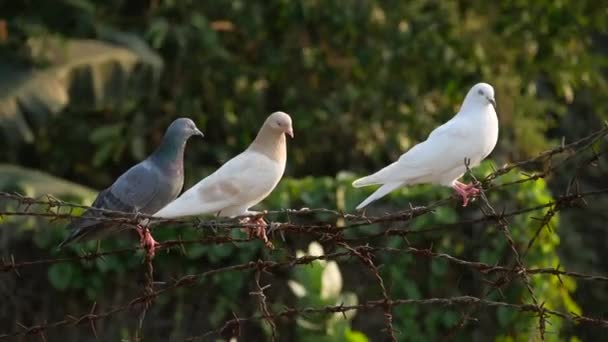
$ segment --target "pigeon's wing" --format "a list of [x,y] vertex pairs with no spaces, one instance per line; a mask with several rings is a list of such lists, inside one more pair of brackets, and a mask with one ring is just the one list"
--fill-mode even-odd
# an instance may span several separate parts
[[[70,232],[66,239],[58,246],[60,248],[72,242],[88,240],[99,238],[115,230],[121,229],[105,219],[112,216],[102,211],[87,209],[80,217],[74,218],[66,228]],[[95,200],[91,205],[91,207],[111,210],[116,211],[129,212],[134,209],[132,207],[124,203],[111,193],[110,188],[107,188],[99,193]]]
[[134,166],[118,178],[110,188],[111,193],[122,203],[118,205],[129,206],[133,209],[128,211],[139,211],[147,206],[155,197],[159,192],[161,184],[160,174],[157,168],[147,160]]
[[352,184],[356,187],[378,184],[385,184],[389,183],[404,184],[412,183],[422,179],[431,179],[464,164],[464,160],[462,156],[466,154],[467,148],[467,131],[465,126],[461,124],[459,120],[450,120],[445,124],[435,129],[426,140],[416,145],[405,153],[395,162],[369,176],[357,180]]
[[274,188],[282,176],[282,172],[276,162],[257,152],[245,151],[226,163],[214,173],[202,180],[154,215],[158,217],[171,218],[196,215],[216,213],[230,207],[253,205],[256,201],[260,200]]
[[[135,212],[146,206],[154,197],[158,190],[158,172],[144,162],[134,166],[118,178],[112,186],[100,192],[90,207],[123,212]],[[117,225],[104,219],[113,215],[96,210],[86,210],[81,217],[74,219],[66,228],[71,231],[66,239],[61,243],[59,247],[75,241],[95,239],[114,231],[122,229],[122,225]]]

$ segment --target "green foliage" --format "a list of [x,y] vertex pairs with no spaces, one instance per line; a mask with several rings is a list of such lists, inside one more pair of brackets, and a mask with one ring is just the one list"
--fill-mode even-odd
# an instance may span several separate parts
[[14,65],[3,65],[6,74],[0,82],[0,110],[3,114],[2,126],[4,135],[9,137],[8,141],[13,147],[23,140],[32,143],[34,139],[34,130],[40,130],[49,120],[49,116],[55,115],[67,109],[75,110],[84,109],[91,111],[106,109],[120,110],[135,99],[151,95],[155,90],[154,85],[158,83],[163,64],[159,56],[146,47],[144,43],[136,38],[117,33],[111,33],[111,37],[131,46],[122,46],[100,41],[77,39],[65,39],[52,35],[41,37],[33,37],[27,40],[26,47],[31,54],[31,58],[39,62],[44,61],[45,66],[25,67]]
[[58,178],[40,171],[30,169],[13,165],[0,164],[0,190],[7,192],[16,192],[31,197],[40,197],[48,194],[52,194],[58,198],[61,198],[67,201],[73,200],[89,202],[93,200],[95,194],[94,191],[84,186]]
[[[292,292],[298,299],[298,304],[303,307],[321,307],[339,305],[354,305],[358,303],[357,295],[351,292],[342,292],[342,276],[338,265],[335,261],[315,260],[305,267],[293,269],[293,280],[289,280],[288,284]],[[350,323],[357,311],[349,311],[345,313],[322,314],[311,317],[297,319],[297,330],[298,340],[305,341],[313,341],[317,340],[326,341],[344,340],[349,342],[368,341],[366,336],[360,332],[351,330]],[[325,254],[321,245],[316,242],[311,242],[308,247],[308,254],[297,250],[296,257],[311,256],[320,256]]]

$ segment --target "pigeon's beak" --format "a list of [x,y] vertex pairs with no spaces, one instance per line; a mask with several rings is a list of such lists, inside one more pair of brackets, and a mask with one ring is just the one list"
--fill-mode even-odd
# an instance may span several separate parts
[[193,135],[198,135],[202,137],[204,137],[204,134],[197,128],[196,127],[193,131]]
[[490,103],[494,108],[496,111],[496,102],[494,98],[488,98],[488,100]]
[[285,133],[291,137],[292,138],[294,138],[294,134],[293,129],[291,126]]

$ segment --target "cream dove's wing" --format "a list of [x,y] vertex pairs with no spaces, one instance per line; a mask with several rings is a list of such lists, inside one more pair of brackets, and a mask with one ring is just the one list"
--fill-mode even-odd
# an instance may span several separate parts
[[497,142],[498,136],[498,121],[495,109],[494,89],[490,84],[480,83],[472,87],[467,94],[459,112],[450,120],[433,131],[426,140],[416,145],[404,154],[395,162],[373,174],[353,181],[353,187],[359,187],[371,185],[382,185],[356,208],[360,209],[401,186],[425,183],[433,183],[451,187],[463,198],[463,206],[467,205],[469,197],[478,193],[473,184],[463,184],[457,180],[466,172],[465,160],[470,160],[469,168],[475,167],[492,152]]
[[[287,158],[285,133],[293,137],[292,121],[288,114],[281,112],[275,112],[267,118],[251,145],[243,152],[227,162],[213,173],[196,184],[172,202],[153,215],[154,217],[173,218],[206,214],[217,214],[224,217],[231,217],[250,214],[249,208],[257,204],[270,194],[282,177],[284,172]],[[266,241],[264,229],[254,232]]]

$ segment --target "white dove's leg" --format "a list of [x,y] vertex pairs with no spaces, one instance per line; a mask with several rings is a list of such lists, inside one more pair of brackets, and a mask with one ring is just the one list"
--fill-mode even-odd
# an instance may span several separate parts
[[250,236],[256,237],[263,241],[266,247],[270,249],[274,248],[273,244],[269,240],[266,233],[266,228],[268,224],[264,218],[266,211],[263,211],[257,216],[251,221],[257,225],[253,228],[250,228]]
[[254,227],[247,227],[243,229],[247,232],[249,238],[258,238],[263,241],[267,248],[274,249],[272,242],[270,242],[267,236],[266,232],[266,228],[269,224],[264,220],[264,216],[266,213],[266,211],[260,212],[245,210],[238,215],[257,215],[254,217],[248,217],[240,220],[240,223],[247,223],[254,224]]
[[457,179],[454,183],[454,184],[462,189],[467,190],[465,191],[471,190],[476,193],[479,193],[479,189],[476,188],[477,184],[473,182],[469,184],[467,184],[460,182]]
[[474,183],[469,184],[465,184],[460,182],[458,180],[454,181],[452,187],[461,197],[463,201],[463,207],[466,207],[468,204],[469,198],[472,197],[476,196],[480,191],[480,190],[476,188]]

